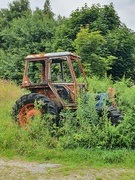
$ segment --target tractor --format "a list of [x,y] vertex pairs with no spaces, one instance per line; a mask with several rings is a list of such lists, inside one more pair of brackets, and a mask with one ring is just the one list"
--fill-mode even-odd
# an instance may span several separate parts
[[[77,108],[77,95],[86,92],[86,100],[89,95],[86,87],[86,83],[77,83],[77,77],[79,77],[79,72],[83,75],[84,79],[86,79],[86,76],[81,64],[80,57],[74,53],[68,52],[55,52],[51,53],[28,55],[25,59],[25,66],[22,84],[21,88],[26,88],[30,93],[24,95],[18,99],[15,103],[13,107],[12,113],[15,120],[23,127],[31,121],[35,117],[37,113],[42,115],[46,115],[48,113],[57,116],[60,114],[61,110],[64,109],[66,110],[68,108],[75,111]],[[108,115],[111,120],[113,124],[118,123],[118,121],[122,118],[120,113],[115,106],[113,102],[108,107]],[[102,113],[104,103],[109,96],[108,93],[100,93],[95,96],[96,104],[95,108],[97,109],[99,115],[103,114]],[[41,106],[38,110],[35,106],[35,103]]]

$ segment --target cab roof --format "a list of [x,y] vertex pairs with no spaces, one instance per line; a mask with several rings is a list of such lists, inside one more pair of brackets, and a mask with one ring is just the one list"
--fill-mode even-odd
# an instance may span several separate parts
[[52,53],[38,54],[34,54],[26,56],[25,60],[26,58],[26,60],[30,60],[34,59],[32,60],[36,59],[34,60],[39,59],[51,58],[54,59],[52,58],[56,59],[58,58],[58,59],[63,57],[63,58],[67,56],[71,56],[74,60],[74,57],[76,59],[77,58],[78,60],[79,56],[73,53],[69,52],[50,52]]

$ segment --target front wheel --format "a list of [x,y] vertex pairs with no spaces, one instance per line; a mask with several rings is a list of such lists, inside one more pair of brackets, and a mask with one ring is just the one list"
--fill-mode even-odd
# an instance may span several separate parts
[[[49,101],[51,100],[47,97],[41,94],[33,93],[25,95],[24,95],[19,99],[16,101],[13,107],[12,114],[14,119],[18,122],[19,122],[20,126],[24,127],[27,124],[38,114],[42,114],[44,115],[48,113],[53,115],[57,116],[58,112],[57,108],[54,103],[55,102]],[[38,107],[35,107],[35,103],[36,105]]]

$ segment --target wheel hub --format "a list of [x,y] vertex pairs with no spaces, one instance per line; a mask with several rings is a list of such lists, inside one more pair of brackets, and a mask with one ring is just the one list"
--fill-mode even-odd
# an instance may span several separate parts
[[41,110],[38,110],[34,108],[34,104],[32,103],[33,104],[28,104],[24,106],[21,110],[19,114],[19,122],[22,127],[26,126],[24,125],[30,123],[33,119],[34,121],[34,117],[39,114],[41,114]]

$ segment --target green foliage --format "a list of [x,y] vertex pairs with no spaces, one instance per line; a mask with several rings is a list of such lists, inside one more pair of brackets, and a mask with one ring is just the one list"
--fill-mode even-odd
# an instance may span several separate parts
[[[89,88],[90,92],[99,93],[103,92],[107,92],[108,87],[114,87],[114,85],[111,77],[108,78],[106,75],[104,78],[100,78],[96,76],[93,76],[89,78],[87,76],[88,90]],[[84,79],[80,78],[76,79],[79,81],[77,82],[84,82]]]
[[58,28],[57,26],[56,30],[54,34],[53,45],[53,51],[59,51],[59,49],[62,51],[69,51],[73,52],[74,51],[74,47],[72,45],[73,41],[70,34],[73,30],[68,28],[69,27],[69,23],[67,19],[64,18],[62,21],[62,22],[59,26],[59,19],[58,22]]
[[9,28],[10,26],[10,22],[15,19],[19,18],[24,17],[26,18],[28,14],[31,14],[31,10],[30,8],[29,1],[27,0],[15,0],[11,3],[9,3],[9,8],[7,9],[1,9],[0,12],[0,19],[1,29],[5,28],[5,27]]
[[110,31],[111,31],[115,29],[119,28],[120,24],[120,19],[117,13],[114,8],[113,3],[110,3],[110,5],[104,5],[104,6],[99,8],[99,13],[100,11],[98,18],[96,22],[94,22],[94,27],[95,25],[94,29],[97,29],[101,31],[104,35],[109,33],[107,32]]
[[110,164],[117,163],[117,164],[125,161],[125,159],[127,155],[127,151],[123,149],[124,150],[111,151],[107,152],[107,151],[104,153],[103,158],[102,156],[104,162]]
[[1,69],[0,76],[6,79],[11,79],[18,82],[19,84],[22,80],[22,77],[24,69],[24,57],[28,54],[34,54],[42,52],[50,52],[51,50],[51,40],[53,36],[54,28],[53,20],[49,20],[49,19],[43,16],[43,20],[39,18],[39,14],[37,11],[34,15],[30,15],[25,18],[21,17],[23,18],[14,19],[10,24],[10,29],[8,28],[4,28],[2,32],[1,30],[0,36],[2,37],[1,50],[1,56],[0,60],[1,64]]
[[8,19],[9,17],[12,21],[14,18],[19,18],[27,15],[26,14],[26,13],[32,11],[30,9],[30,5],[28,0],[15,0],[11,3],[9,3],[9,14]]
[[49,19],[52,19],[54,15],[54,14],[51,9],[50,0],[46,0],[44,4],[44,8],[43,11],[46,16],[48,16]]
[[118,29],[113,30],[115,31],[110,31],[106,37],[107,43],[106,47],[107,47],[111,55],[117,57],[111,67],[112,67],[108,72],[108,74],[112,74],[112,76],[116,79],[120,79],[124,76],[127,78],[132,78],[134,81],[135,75],[134,67],[135,65],[135,60],[134,56],[135,52],[135,49],[133,44],[135,43],[135,36],[134,32],[128,29],[127,27],[123,26]]
[[81,9],[77,8],[74,12],[71,13],[70,17],[71,17],[69,21],[70,21],[70,28],[74,29],[74,40],[75,38],[75,34],[77,34],[79,32],[81,24],[84,28],[87,25],[89,25],[90,29],[94,31],[100,30],[103,34],[106,34],[108,30],[112,30],[120,26],[120,21],[116,11],[115,10],[113,5],[112,3],[109,5],[103,5],[105,6],[101,7],[100,4],[95,5],[94,3],[91,7],[88,7],[86,3]]
[[102,8],[99,4],[97,5],[92,5],[92,7],[88,7],[86,3],[81,9],[77,9],[71,13],[70,18],[66,19],[61,25],[56,28],[54,43],[54,51],[57,51],[58,49],[71,51],[75,51],[81,56],[84,67],[88,75],[95,74],[101,77],[106,73],[116,79],[120,79],[125,75],[126,77],[130,77],[134,80],[134,64],[135,60],[134,41],[134,32],[129,29],[121,23],[117,13],[114,8],[112,3],[109,5],[104,5]]
[[36,10],[32,12],[30,8],[28,0],[16,0],[10,3],[8,9],[0,9],[0,26],[1,30],[0,35],[0,60],[1,66],[0,77],[13,80],[19,83],[21,83],[24,66],[24,57],[29,54],[33,54],[45,52],[60,51],[66,51],[77,52],[81,56],[84,68],[88,76],[97,75],[95,76],[104,77],[106,73],[108,75],[112,75],[113,78],[117,79],[122,78],[124,74],[126,77],[130,77],[134,80],[135,73],[134,67],[135,61],[134,40],[135,42],[134,32],[129,29],[121,23],[112,3],[109,5],[100,6],[100,4],[90,6],[89,8],[86,3],[81,9],[77,9],[71,13],[69,18],[59,16],[54,19],[54,14],[51,9],[51,4],[49,0],[46,0],[44,4],[43,10],[36,8]]
[[[116,88],[116,94],[118,107],[120,108],[124,115],[124,120],[117,126],[113,126],[108,119],[107,114],[107,108],[104,109],[104,115],[100,118],[98,118],[97,114],[94,108],[95,106],[95,100],[91,96],[87,105],[83,100],[84,98],[78,100],[78,108],[76,112],[76,117],[73,113],[72,116],[66,113],[66,118],[67,118],[65,126],[66,132],[63,137],[59,139],[59,144],[65,148],[74,148],[78,147],[95,148],[105,148],[109,149],[122,148],[134,148],[135,137],[134,108],[134,103],[133,101],[135,92],[134,91],[134,87],[131,86],[131,81],[123,79],[122,81],[115,84],[114,85],[110,79],[99,80],[96,78],[92,78],[94,79],[89,79],[90,87],[90,93],[97,92],[106,92],[109,86]],[[66,139],[66,143],[64,143],[65,141]]]
[[87,66],[89,66],[89,70],[87,72],[88,75],[91,74],[97,75],[103,77],[107,70],[111,69],[111,66],[115,57],[113,56],[108,56],[103,52],[106,52],[105,48],[106,44],[105,38],[102,36],[100,31],[91,32],[90,34],[89,29],[88,27],[85,28],[81,28],[80,32],[78,33],[76,38],[74,41],[74,45],[78,54],[82,57],[82,62]]

